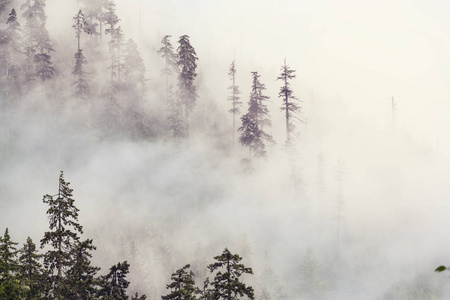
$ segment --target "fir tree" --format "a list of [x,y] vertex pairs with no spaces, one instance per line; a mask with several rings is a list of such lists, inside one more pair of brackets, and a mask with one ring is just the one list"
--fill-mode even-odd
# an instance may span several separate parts
[[0,57],[2,58],[0,61],[0,66],[4,72],[1,76],[1,88],[3,91],[7,100],[10,105],[17,100],[18,97],[22,88],[21,83],[21,65],[24,57],[23,57],[21,41],[21,28],[19,23],[17,20],[17,14],[14,8],[12,9],[9,15],[6,23],[7,27],[4,32],[4,38],[0,40],[1,50]]
[[301,265],[299,270],[300,282],[298,287],[301,295],[309,299],[322,299],[326,297],[327,290],[327,286],[321,274],[322,268],[312,249],[308,248],[303,261]]
[[195,287],[194,274],[190,269],[189,271],[190,265],[188,264],[183,267],[184,268],[179,269],[172,274],[171,277],[172,282],[165,287],[172,291],[168,294],[160,298],[163,300],[193,300],[197,299],[196,295],[198,292],[197,288]]
[[217,300],[222,299],[232,300],[241,298],[245,296],[249,299],[254,299],[254,289],[250,286],[247,287],[244,283],[240,281],[240,276],[244,274],[253,274],[252,269],[247,267],[240,263],[242,259],[239,255],[233,254],[226,248],[221,255],[213,258],[217,261],[207,267],[212,272],[216,272],[213,282],[211,284],[213,287],[213,299]]
[[286,136],[287,134],[286,145],[291,144],[291,135],[295,128],[294,123],[291,121],[294,120],[301,121],[300,114],[301,107],[297,104],[298,100],[293,94],[289,81],[296,77],[295,70],[290,69],[289,65],[286,64],[286,58],[284,64],[281,68],[281,73],[277,80],[281,80],[283,82],[283,86],[281,87],[279,92],[278,97],[282,99],[283,103],[282,107],[280,109],[285,112],[286,128]]
[[46,285],[45,275],[43,270],[40,261],[43,255],[38,254],[35,243],[28,236],[27,241],[19,251],[20,254],[19,259],[20,270],[19,273],[19,278],[23,285],[25,289],[24,298],[28,300],[37,299],[41,299],[45,293]]
[[165,61],[165,66],[161,71],[161,72],[166,78],[166,92],[167,102],[169,99],[169,76],[171,76],[174,70],[176,73],[178,70],[177,57],[175,53],[174,52],[173,47],[170,41],[171,36],[169,35],[165,35],[167,36],[164,36],[161,42],[163,45],[158,51],[158,52]]
[[175,141],[179,141],[185,137],[185,128],[184,123],[185,121],[183,117],[183,109],[182,104],[180,98],[176,97],[174,94],[172,85],[170,85],[168,92],[168,110],[169,116],[168,114],[169,127],[172,132],[172,136]]
[[74,299],[84,300],[95,299],[96,291],[95,285],[97,284],[95,276],[97,272],[100,268],[92,266],[90,260],[93,255],[89,252],[96,250],[96,249],[91,238],[84,241],[77,243],[71,252],[71,259],[73,262],[72,266],[66,271],[66,283],[69,288],[66,293],[66,297],[69,299]]
[[137,292],[132,296],[131,300],[146,300],[147,298],[147,296],[145,294],[140,296],[139,295]]
[[84,15],[80,9],[73,19],[74,21],[73,27],[75,30],[77,41],[77,51],[74,56],[75,64],[72,73],[76,80],[72,84],[75,88],[74,94],[78,99],[83,100],[85,105],[90,104],[88,103],[91,92],[90,81],[86,71],[86,67],[87,61],[82,51],[80,42],[81,40],[81,34],[88,31],[87,24]]
[[199,299],[202,300],[213,300],[214,298],[214,292],[210,287],[211,284],[210,283],[209,277],[207,277],[204,282],[203,287],[200,291],[200,295]]
[[61,171],[59,179],[59,190],[57,195],[44,195],[43,200],[49,207],[47,211],[49,218],[49,227],[50,231],[44,233],[44,237],[41,241],[41,249],[49,244],[51,250],[47,251],[44,256],[44,265],[49,273],[49,277],[52,287],[51,295],[59,299],[63,293],[64,287],[63,278],[64,280],[64,274],[73,264],[72,254],[79,241],[78,233],[83,234],[82,227],[78,222],[78,208],[75,207],[72,195],[73,190],[69,187],[70,183],[64,180],[63,172]]
[[101,288],[98,293],[99,299],[106,300],[127,300],[126,290],[130,283],[126,280],[126,276],[129,272],[129,264],[125,261],[116,265],[115,265],[110,268],[110,272],[105,276],[101,276]]
[[180,96],[181,100],[184,105],[185,112],[185,116],[186,132],[185,136],[189,139],[189,114],[193,109],[197,96],[197,88],[194,84],[194,81],[197,75],[196,71],[197,65],[196,60],[198,60],[194,48],[191,46],[188,34],[180,37],[179,42],[179,47],[177,48],[178,60],[177,64],[178,64],[180,71],[178,78],[178,84]]
[[18,251],[16,247],[15,247],[18,243],[12,241],[7,227],[4,234],[0,239],[0,299],[11,300],[19,299],[23,293],[23,291],[17,276],[19,270],[19,266],[17,260],[17,255]]
[[110,53],[111,57],[111,63],[110,67],[111,73],[111,83],[114,79],[114,77],[118,75],[120,60],[120,56],[117,56],[117,53],[120,52],[120,48],[123,43],[123,36],[120,29],[117,29],[116,26],[120,20],[116,13],[116,6],[113,0],[105,0],[103,4],[103,10],[102,17],[103,21],[107,24],[108,28],[105,30],[105,34],[110,34],[111,38],[109,44]]
[[272,136],[264,131],[264,126],[270,126],[271,122],[269,116],[268,109],[264,102],[270,98],[261,93],[266,89],[264,84],[260,83],[259,79],[260,75],[256,72],[252,72],[253,79],[252,86],[252,91],[250,95],[249,106],[247,114],[246,114],[241,117],[242,125],[238,130],[242,132],[239,140],[242,145],[248,147],[250,152],[250,159],[253,151],[256,157],[266,157],[266,146],[265,142],[274,143]]
[[236,125],[236,121],[235,120],[237,115],[240,114],[240,107],[242,106],[242,102],[238,101],[240,100],[239,94],[241,93],[238,86],[237,86],[235,81],[236,79],[236,73],[235,62],[234,60],[230,66],[228,75],[232,81],[232,85],[227,89],[231,89],[232,93],[233,94],[227,98],[232,102],[232,107],[229,111],[233,116],[233,147],[234,149]]

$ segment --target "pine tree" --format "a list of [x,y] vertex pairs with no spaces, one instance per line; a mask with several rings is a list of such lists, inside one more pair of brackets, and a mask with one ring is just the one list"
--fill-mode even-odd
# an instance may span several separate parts
[[69,288],[66,293],[66,298],[84,300],[95,299],[96,291],[95,287],[97,283],[95,276],[97,272],[100,268],[92,266],[90,260],[93,255],[89,252],[96,250],[96,249],[91,238],[84,241],[77,243],[71,252],[71,259],[73,262],[72,266],[66,271],[66,283]]
[[290,69],[289,65],[286,64],[286,58],[284,64],[281,68],[281,73],[277,80],[281,80],[283,82],[283,86],[281,87],[279,92],[278,97],[282,99],[283,103],[282,107],[280,109],[285,112],[286,126],[286,136],[287,134],[286,145],[291,144],[291,135],[294,131],[295,127],[292,121],[293,120],[301,121],[300,115],[301,107],[297,104],[298,100],[293,94],[293,91],[290,86],[290,81],[296,77],[295,70]]
[[110,67],[111,73],[111,83],[118,74],[120,66],[120,56],[117,55],[123,45],[123,35],[120,29],[117,29],[116,26],[120,20],[116,13],[116,6],[113,0],[105,0],[103,4],[103,10],[102,17],[103,21],[107,24],[108,28],[105,30],[105,34],[110,34],[111,38],[109,44],[111,59],[111,63]]
[[240,276],[244,274],[253,274],[252,269],[246,267],[239,262],[243,259],[238,255],[232,254],[226,247],[222,254],[213,258],[217,261],[207,267],[212,272],[216,272],[214,279],[211,285],[213,286],[213,299],[219,300],[220,299],[225,299],[230,300],[239,299],[245,296],[249,299],[254,299],[254,289],[250,286],[247,287],[244,283],[240,281]]
[[264,126],[271,126],[271,122],[269,116],[268,109],[264,102],[270,98],[261,93],[266,89],[264,84],[260,83],[259,79],[260,75],[256,72],[252,72],[253,79],[252,86],[252,91],[250,95],[249,106],[247,114],[246,114],[241,117],[242,125],[238,130],[242,132],[239,140],[242,145],[248,147],[250,152],[250,159],[253,151],[256,157],[266,157],[266,146],[265,142],[274,143],[272,136],[264,131]]
[[199,300],[213,300],[214,298],[214,292],[210,287],[210,281],[209,277],[207,277],[204,282],[203,287],[200,291],[200,295]]
[[170,41],[171,36],[169,35],[165,35],[167,36],[164,36],[161,42],[164,45],[158,50],[158,54],[159,54],[164,58],[165,62],[165,66],[161,71],[162,74],[165,75],[166,79],[166,92],[167,102],[169,98],[169,76],[171,76],[174,70],[176,73],[178,70],[177,57],[175,53],[174,52],[173,47]]
[[44,237],[41,241],[41,249],[49,244],[51,250],[47,251],[44,256],[44,265],[49,273],[49,278],[52,286],[51,294],[56,298],[60,299],[65,287],[63,282],[65,273],[69,268],[73,266],[74,262],[72,258],[72,254],[79,241],[78,233],[83,234],[82,227],[78,222],[78,213],[79,209],[75,207],[72,195],[73,190],[69,187],[70,183],[64,180],[63,172],[61,171],[59,179],[59,190],[57,195],[44,195],[43,200],[49,207],[47,211],[49,218],[49,227],[50,231],[45,232]]
[[83,101],[87,106],[91,92],[90,81],[88,77],[88,74],[85,69],[86,69],[87,60],[86,59],[81,48],[81,34],[88,31],[87,24],[83,13],[80,9],[73,19],[74,21],[73,27],[75,30],[77,41],[77,51],[74,56],[75,64],[72,73],[76,80],[72,84],[75,88],[74,96]]
[[236,133],[235,124],[236,123],[235,119],[238,114],[240,114],[240,107],[242,106],[242,102],[238,101],[240,100],[239,94],[240,96],[241,93],[238,86],[237,87],[235,82],[236,78],[236,73],[237,71],[235,67],[235,61],[233,61],[229,69],[229,73],[228,74],[231,80],[232,80],[232,85],[227,89],[231,89],[232,93],[232,95],[228,98],[232,103],[232,108],[228,111],[233,114],[233,147],[234,149],[235,137],[235,131]]
[[0,44],[1,48],[0,57],[1,57],[0,64],[0,68],[5,72],[0,75],[1,83],[1,88],[9,105],[16,101],[20,94],[22,88],[21,83],[21,65],[24,57],[23,57],[21,41],[21,28],[19,23],[17,20],[17,13],[13,7],[9,15],[6,23],[7,27],[4,31],[4,38],[0,38]]
[[115,265],[110,268],[110,272],[105,276],[101,276],[101,288],[98,293],[99,299],[106,300],[127,300],[126,290],[130,283],[126,280],[126,276],[129,272],[129,264],[125,261],[116,265]]
[[200,291],[195,287],[194,274],[190,269],[189,271],[190,265],[188,264],[183,267],[184,268],[179,269],[172,274],[171,277],[172,282],[165,287],[172,291],[168,294],[160,298],[163,300],[193,300],[197,299],[196,295]]
[[147,298],[147,296],[145,294],[140,296],[139,295],[136,291],[135,295],[132,296],[131,300],[146,300]]
[[172,132],[172,136],[175,141],[179,141],[185,137],[185,128],[184,123],[185,121],[183,117],[183,109],[181,100],[177,97],[174,94],[172,85],[170,85],[168,92],[168,111],[169,115],[168,116],[169,126]]
[[299,273],[300,281],[299,288],[300,294],[308,299],[325,299],[327,291],[327,286],[321,274],[322,268],[312,249],[308,248],[303,261],[300,266]]
[[184,35],[180,37],[179,42],[179,47],[177,48],[178,60],[177,64],[178,64],[180,71],[178,78],[178,84],[180,96],[181,100],[185,107],[185,116],[186,132],[185,136],[189,139],[189,113],[193,110],[197,96],[197,88],[194,84],[194,81],[197,75],[196,71],[197,65],[196,60],[198,60],[196,53],[193,47],[191,46],[188,35]]
[[15,247],[18,243],[12,241],[7,227],[4,234],[0,239],[0,299],[11,300],[20,299],[21,295],[23,294],[23,290],[17,277],[17,274],[19,270],[19,266],[17,260],[17,256],[18,252],[16,247]]
[[35,299],[41,299],[45,293],[46,285],[45,275],[41,265],[40,261],[43,255],[38,254],[35,243],[28,236],[27,241],[19,251],[20,254],[19,259],[19,264],[20,268],[19,274],[19,278],[25,288],[24,299],[30,300]]

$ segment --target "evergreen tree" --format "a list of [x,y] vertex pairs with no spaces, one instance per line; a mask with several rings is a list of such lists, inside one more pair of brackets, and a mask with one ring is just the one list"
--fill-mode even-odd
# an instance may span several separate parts
[[101,276],[101,287],[98,294],[99,298],[97,299],[106,300],[127,300],[126,290],[130,283],[126,280],[126,276],[129,272],[129,264],[125,261],[116,265],[115,265],[110,268],[110,272],[105,276]]
[[322,268],[312,249],[308,248],[303,261],[300,267],[299,271],[300,281],[299,288],[300,294],[308,299],[325,299],[327,291],[327,286],[321,274]]
[[185,107],[185,116],[186,132],[185,136],[189,139],[189,114],[193,109],[197,96],[197,88],[194,84],[194,81],[197,75],[196,71],[197,65],[196,60],[198,60],[196,53],[194,49],[191,45],[189,40],[189,36],[183,34],[178,41],[179,45],[177,49],[178,57],[178,64],[180,71],[178,78],[178,84],[180,96],[181,100]]
[[69,299],[74,299],[84,300],[95,299],[96,293],[96,284],[97,284],[95,276],[97,272],[100,268],[92,266],[90,259],[93,257],[90,251],[97,250],[93,243],[92,239],[88,239],[84,241],[77,243],[71,252],[71,259],[73,262],[72,266],[66,271],[66,285],[69,287],[66,292],[66,297]]
[[170,41],[171,36],[169,35],[165,35],[167,36],[164,36],[161,42],[164,45],[158,50],[158,54],[159,54],[164,58],[165,62],[165,66],[161,71],[162,74],[165,75],[166,79],[166,93],[167,101],[169,101],[169,76],[171,76],[174,70],[176,73],[178,70],[177,57],[175,53],[174,52],[173,47]]
[[252,91],[250,95],[249,106],[247,114],[246,114],[241,117],[242,125],[238,130],[242,132],[239,140],[242,145],[248,147],[250,152],[250,159],[253,151],[256,157],[266,157],[266,146],[265,142],[274,143],[272,136],[264,131],[264,126],[270,126],[271,122],[269,116],[268,109],[264,102],[270,98],[261,93],[266,89],[264,84],[260,83],[259,79],[260,75],[256,72],[252,72],[253,79],[252,86]]
[[137,140],[145,138],[150,135],[150,131],[145,122],[144,102],[145,82],[145,68],[143,60],[135,42],[130,38],[125,45],[125,51],[122,76],[123,80],[122,84],[123,88],[123,94],[127,101],[123,101],[124,105],[124,123],[125,129],[128,134],[133,140]]
[[253,274],[252,269],[246,267],[239,262],[243,259],[238,255],[232,254],[226,247],[222,254],[213,258],[217,261],[207,267],[212,272],[216,272],[214,279],[211,285],[213,286],[213,299],[217,300],[222,299],[232,300],[241,298],[245,296],[249,299],[254,299],[254,289],[250,286],[247,287],[244,283],[240,281],[240,276],[244,274]]
[[284,289],[278,277],[273,270],[267,263],[261,274],[260,279],[261,294],[261,298],[264,299],[280,300],[285,298]]
[[90,82],[86,68],[87,61],[84,55],[80,45],[81,37],[82,32],[88,32],[87,22],[86,21],[83,13],[80,9],[73,19],[74,21],[73,27],[75,30],[77,41],[77,51],[74,56],[75,64],[73,69],[72,74],[75,78],[75,80],[72,84],[75,88],[74,96],[76,97],[84,102],[84,105],[88,105],[88,103],[91,93],[91,89]]
[[139,295],[136,291],[135,295],[132,296],[131,300],[146,300],[147,298],[147,296],[145,294],[140,296]]
[[72,195],[73,190],[69,187],[70,183],[64,180],[63,172],[61,171],[59,179],[59,190],[57,195],[44,195],[43,200],[49,207],[47,211],[49,218],[49,227],[50,231],[45,232],[44,237],[41,241],[41,249],[49,244],[51,250],[47,251],[44,256],[44,265],[48,271],[51,284],[51,295],[56,298],[60,299],[64,289],[64,273],[73,266],[74,262],[72,256],[73,252],[79,241],[78,233],[83,234],[82,227],[78,222],[78,208],[75,207]]
[[210,287],[210,282],[209,277],[207,277],[204,282],[203,287],[200,291],[200,295],[199,300],[213,300],[214,298],[214,292]]
[[25,289],[24,298],[28,300],[37,299],[42,299],[45,292],[46,286],[45,275],[43,271],[42,266],[40,262],[42,255],[38,254],[35,243],[28,236],[27,241],[19,251],[20,254],[19,259],[20,270],[19,273],[19,278],[23,285]]
[[117,29],[116,26],[120,20],[116,13],[116,6],[113,0],[105,0],[103,4],[103,10],[102,17],[103,21],[107,24],[108,28],[105,30],[105,34],[110,34],[111,38],[109,44],[110,53],[111,57],[111,63],[110,67],[111,73],[111,83],[118,74],[120,66],[120,57],[116,53],[120,53],[120,49],[123,45],[123,35],[120,29]]
[[182,104],[180,98],[176,97],[174,94],[172,85],[170,85],[168,91],[168,111],[169,115],[168,116],[169,126],[172,132],[172,136],[175,141],[179,141],[185,137],[185,128],[184,123],[185,121],[183,117],[183,109]]
[[281,73],[277,80],[281,80],[283,82],[283,86],[281,87],[279,92],[278,97],[282,99],[283,103],[282,107],[280,109],[285,112],[286,128],[286,136],[287,134],[286,145],[291,144],[291,134],[294,131],[295,127],[292,120],[300,120],[300,113],[301,107],[297,104],[298,100],[293,94],[289,81],[296,77],[295,70],[290,69],[289,65],[286,64],[286,58],[284,64],[281,68]]
[[15,247],[18,243],[12,241],[7,227],[4,234],[0,239],[0,299],[11,300],[19,299],[23,293],[23,291],[19,281],[17,277],[19,266],[17,260],[17,248]]
[[232,93],[232,95],[228,98],[232,103],[232,108],[228,111],[233,114],[233,147],[234,149],[235,137],[235,123],[236,123],[235,119],[238,114],[240,114],[240,107],[242,106],[242,102],[238,101],[240,100],[239,94],[241,93],[238,86],[237,87],[235,82],[236,78],[236,74],[235,61],[233,61],[229,69],[229,71],[228,76],[229,74],[231,81],[232,79],[232,85],[227,89],[231,89]]
[[6,99],[10,105],[17,100],[21,90],[21,66],[23,59],[21,40],[21,28],[19,23],[17,20],[17,13],[13,7],[9,15],[6,23],[7,27],[1,35],[4,38],[0,38],[0,58],[1,56],[0,66],[4,73],[0,75],[1,83],[1,87]]
[[171,277],[172,282],[165,287],[172,291],[168,294],[160,298],[163,300],[193,300],[197,299],[196,294],[200,291],[195,287],[194,274],[190,269],[189,271],[190,265],[188,264],[183,267],[184,268],[179,269],[172,274]]

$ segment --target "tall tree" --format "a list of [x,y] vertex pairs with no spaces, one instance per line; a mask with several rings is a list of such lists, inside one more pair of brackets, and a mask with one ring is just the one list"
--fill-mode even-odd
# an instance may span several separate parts
[[24,57],[22,52],[21,37],[21,27],[17,19],[17,14],[15,9],[13,8],[9,15],[6,23],[7,27],[4,31],[3,38],[0,38],[0,58],[1,56],[0,66],[4,73],[0,75],[1,83],[1,88],[9,105],[16,101],[22,88],[21,75],[21,65]]
[[86,71],[86,67],[87,61],[85,57],[81,48],[81,34],[84,32],[89,32],[88,26],[83,13],[80,9],[73,19],[74,23],[72,27],[75,29],[75,35],[77,39],[77,51],[74,56],[75,64],[72,73],[76,80],[72,84],[75,88],[74,95],[79,99],[85,102],[84,104],[88,104],[89,98],[91,94],[90,80]]
[[242,106],[242,102],[239,101],[240,99],[239,95],[241,94],[239,88],[236,84],[236,73],[237,71],[235,67],[235,62],[234,59],[231,65],[230,64],[229,72],[228,74],[232,82],[232,85],[227,89],[231,89],[231,93],[233,93],[228,98],[232,103],[232,107],[229,111],[233,116],[233,148],[234,150],[235,138],[235,133],[236,131],[235,126],[236,122],[235,120],[237,115],[240,114],[240,107]]
[[72,195],[73,190],[69,187],[70,183],[64,180],[63,172],[61,170],[59,178],[59,185],[58,194],[54,195],[44,195],[43,200],[49,206],[47,213],[49,220],[49,227],[50,231],[45,232],[43,239],[41,239],[41,249],[48,245],[51,247],[44,255],[44,265],[49,273],[49,278],[52,285],[51,289],[51,294],[56,298],[60,299],[64,289],[63,277],[68,269],[73,266],[73,261],[72,254],[79,241],[78,233],[83,234],[82,227],[78,222],[78,215],[79,209],[75,207]]
[[290,84],[290,80],[294,79],[297,75],[293,74],[297,71],[291,69],[284,59],[284,64],[281,68],[281,73],[277,79],[282,81],[283,85],[280,89],[278,97],[282,99],[283,103],[282,107],[280,109],[285,112],[286,130],[287,139],[286,140],[286,145],[291,144],[291,135],[295,128],[294,124],[291,120],[301,120],[300,113],[301,107],[297,104],[298,98],[294,96],[293,91]]
[[190,265],[188,264],[183,267],[184,268],[179,269],[172,274],[171,277],[172,282],[165,287],[171,291],[170,293],[161,297],[162,300],[193,300],[197,299],[196,295],[200,291],[195,287],[194,274],[190,269],[189,271]]
[[161,71],[162,74],[165,75],[166,79],[166,97],[168,102],[169,96],[169,78],[173,73],[173,71],[178,71],[177,57],[175,53],[172,45],[170,41],[171,36],[169,35],[165,35],[167,36],[164,36],[161,42],[164,45],[158,50],[158,54],[159,54],[164,58],[165,62],[165,66]]
[[238,130],[242,132],[239,140],[242,145],[249,148],[250,156],[251,159],[252,152],[258,157],[266,157],[266,146],[265,142],[274,143],[272,136],[268,133],[264,131],[264,126],[270,126],[271,124],[268,109],[265,103],[269,98],[261,93],[266,89],[264,84],[262,84],[259,80],[260,75],[256,72],[252,72],[253,81],[252,82],[252,90],[250,96],[248,112],[241,117],[242,125]]
[[35,244],[29,236],[26,242],[20,250],[19,263],[20,268],[19,274],[19,278],[23,285],[25,290],[24,298],[28,300],[37,299],[42,299],[45,292],[46,286],[45,274],[44,273],[40,262],[42,255],[38,253],[37,249]]
[[168,92],[168,115],[169,127],[172,132],[172,136],[175,141],[179,141],[185,137],[185,128],[184,123],[185,121],[183,115],[183,109],[181,99],[175,96],[172,85],[170,85]]
[[310,299],[324,299],[326,295],[327,291],[327,286],[323,278],[322,273],[322,268],[312,249],[308,248],[304,257],[304,259],[299,269],[299,276],[300,280],[298,288],[301,295]]
[[17,277],[19,266],[17,260],[17,255],[18,251],[16,247],[17,243],[12,241],[7,227],[4,234],[0,239],[0,299],[11,300],[19,299],[23,293],[22,288]]
[[217,300],[222,299],[232,300],[236,299],[240,299],[245,296],[249,299],[254,299],[254,289],[250,286],[247,287],[240,279],[241,275],[246,274],[253,274],[252,269],[247,267],[240,263],[242,259],[238,254],[232,254],[226,247],[222,254],[213,258],[217,261],[207,267],[212,272],[216,272],[213,282],[211,283],[213,287],[213,298]]
[[118,62],[121,58],[117,56],[117,52],[120,52],[121,42],[123,42],[123,36],[120,30],[119,31],[116,27],[120,20],[116,13],[116,6],[114,0],[104,0],[103,5],[103,9],[102,18],[106,25],[108,26],[105,30],[105,34],[110,34],[111,38],[109,44],[110,53],[111,57],[111,63],[110,67],[111,71],[111,83],[117,74],[119,66]]
[[73,263],[66,273],[66,284],[71,288],[68,288],[65,295],[68,299],[81,300],[86,300],[95,299],[96,293],[96,287],[97,281],[95,277],[96,273],[100,270],[100,268],[92,266],[90,261],[92,257],[91,251],[96,250],[96,249],[91,238],[84,241],[77,243],[71,252],[71,259]]
[[196,61],[198,60],[195,50],[190,43],[190,38],[188,35],[184,35],[179,38],[179,47],[177,48],[178,60],[177,64],[178,64],[180,71],[178,78],[178,84],[180,96],[181,100],[185,107],[185,114],[186,132],[185,136],[189,139],[189,114],[193,109],[197,96],[197,88],[194,83],[194,81],[197,75],[196,71],[197,65]]
[[105,276],[101,276],[101,288],[98,293],[99,299],[106,300],[127,300],[126,290],[129,286],[130,282],[126,280],[126,276],[129,272],[129,264],[125,261],[116,265],[115,265],[110,268],[110,272]]

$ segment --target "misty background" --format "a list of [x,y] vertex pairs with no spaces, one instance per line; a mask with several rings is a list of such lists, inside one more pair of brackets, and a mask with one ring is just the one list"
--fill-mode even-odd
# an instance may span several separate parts
[[[117,12],[124,35],[136,42],[146,68],[145,110],[155,129],[166,119],[165,80],[160,71],[165,62],[157,53],[164,35],[171,35],[174,48],[179,35],[188,34],[198,57],[198,99],[194,109],[189,147],[177,147],[163,132],[138,141],[125,138],[99,139],[95,131],[74,126],[70,88],[70,74],[77,45],[71,19],[83,5],[75,1],[46,0],[47,27],[54,50],[51,59],[62,75],[51,78],[47,97],[59,105],[57,116],[36,110],[43,97],[38,90],[30,91],[17,109],[4,108],[0,113],[0,228],[9,228],[12,238],[22,246],[28,235],[38,242],[48,227],[42,195],[56,193],[59,171],[63,170],[74,191],[75,204],[80,210],[79,220],[85,230],[84,236],[95,239],[94,262],[105,272],[114,262],[126,260],[130,262],[130,290],[145,293],[153,300],[166,293],[165,287],[174,271],[187,263],[191,264],[199,286],[208,274],[206,267],[226,247],[242,256],[255,274],[244,279],[255,288],[258,300],[264,287],[271,292],[271,299],[301,299],[302,267],[312,254],[320,266],[317,270],[327,299],[445,299],[450,293],[448,275],[434,273],[435,268],[450,261],[449,177],[450,173],[450,89],[450,42],[449,3],[442,1],[307,1],[116,0]],[[277,144],[268,148],[268,160],[257,160],[253,174],[245,173],[240,162],[248,152],[237,143],[232,151],[232,117],[230,113],[228,68],[234,59],[237,70],[237,83],[241,90],[242,112],[246,112],[251,85],[251,71],[258,71],[270,97],[271,132]],[[293,156],[283,149],[285,138],[284,117],[278,95],[281,82],[277,81],[284,58],[297,73],[291,87],[300,100],[305,123],[298,124],[298,136]],[[97,85],[105,83],[101,62],[95,64]],[[393,116],[392,97],[397,107]]]

